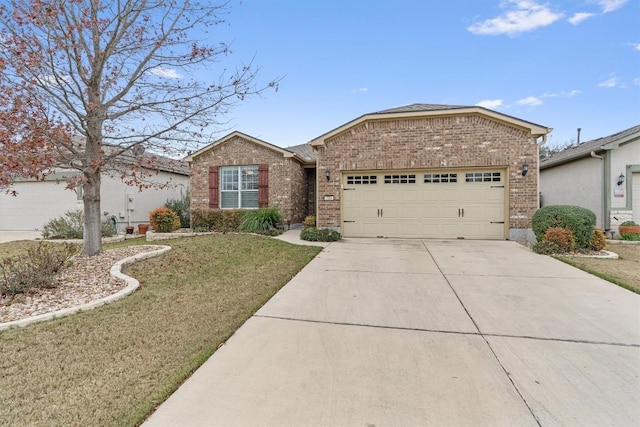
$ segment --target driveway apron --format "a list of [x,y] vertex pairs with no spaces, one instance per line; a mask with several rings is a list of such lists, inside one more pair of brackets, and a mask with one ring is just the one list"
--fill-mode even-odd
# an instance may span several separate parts
[[329,245],[262,308],[146,421],[145,426],[444,426],[551,426],[640,425],[640,296],[512,242],[494,241],[349,239]]

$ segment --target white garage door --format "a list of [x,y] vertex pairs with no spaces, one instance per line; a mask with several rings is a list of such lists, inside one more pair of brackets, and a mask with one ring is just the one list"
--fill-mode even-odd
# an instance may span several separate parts
[[343,173],[342,202],[343,234],[348,237],[454,238],[485,239],[505,239],[505,170],[480,171],[461,170],[457,171],[395,171],[368,173]]
[[632,178],[632,202],[633,218],[636,223],[640,223],[640,173],[633,173]]
[[0,230],[40,230],[50,219],[62,216],[67,210],[74,210],[82,207],[82,202],[78,200],[75,192],[65,189],[66,184],[62,182],[58,184],[54,181],[43,181],[39,182],[20,182],[14,184],[13,189],[18,193],[16,197],[0,192]]

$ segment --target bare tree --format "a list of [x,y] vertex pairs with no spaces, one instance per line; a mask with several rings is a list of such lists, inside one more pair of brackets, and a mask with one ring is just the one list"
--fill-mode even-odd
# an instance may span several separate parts
[[[82,172],[82,184],[85,219],[83,255],[94,255],[100,252],[100,200],[101,172],[117,170],[128,183],[139,183],[140,173],[133,171],[134,166],[153,167],[153,156],[140,156],[138,161],[131,162],[132,154],[147,150],[160,154],[171,155],[205,139],[204,133],[219,124],[234,104],[270,88],[277,88],[277,80],[258,85],[255,68],[251,63],[232,69],[223,68],[220,63],[230,52],[226,43],[210,44],[210,32],[223,22],[223,17],[228,11],[227,3],[213,5],[186,0],[9,0],[0,7],[0,98],[7,101],[0,106],[0,187],[14,176],[39,176],[54,167],[74,168]],[[126,169],[121,167],[124,155],[129,157]],[[203,71],[209,81],[202,79]]]

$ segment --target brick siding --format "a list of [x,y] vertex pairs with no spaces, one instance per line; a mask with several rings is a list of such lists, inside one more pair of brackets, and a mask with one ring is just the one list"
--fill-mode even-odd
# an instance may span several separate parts
[[[475,114],[463,115],[416,117],[401,119],[369,120],[324,141],[326,146],[317,147],[317,172],[322,179],[318,179],[318,225],[325,227],[340,227],[340,189],[341,171],[397,170],[402,169],[433,169],[485,167],[499,167],[508,170],[508,220],[510,229],[527,229],[531,227],[531,218],[538,206],[538,146],[529,131]],[[530,167],[528,173],[524,178],[520,172],[525,159]],[[327,168],[331,174],[331,181],[324,179]],[[323,196],[334,196],[334,201],[324,201]]]
[[301,222],[307,211],[305,204],[305,197],[307,192],[306,181],[306,173],[302,165],[292,157],[284,157],[283,154],[238,136],[234,136],[228,140],[202,153],[193,159],[191,166],[190,188],[191,194],[191,209],[209,209],[209,165],[226,166],[257,165],[264,163],[268,164],[269,178],[269,196],[268,205],[279,209],[284,221]]

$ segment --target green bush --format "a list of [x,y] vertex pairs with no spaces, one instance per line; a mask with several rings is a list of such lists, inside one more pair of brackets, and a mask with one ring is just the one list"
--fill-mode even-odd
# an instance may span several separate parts
[[300,238],[306,241],[315,241],[330,242],[340,240],[341,236],[339,232],[330,229],[324,228],[310,227],[306,227],[301,231]]
[[168,233],[180,229],[180,219],[176,213],[172,210],[168,208],[163,206],[155,209],[150,212],[149,218],[151,226],[156,232],[163,233]]
[[626,221],[620,224],[619,226],[636,226],[638,225],[635,221],[631,220],[630,221]]
[[71,257],[78,252],[78,245],[68,244],[47,244],[41,243],[28,249],[26,256],[12,257],[0,261],[0,295],[14,295],[27,292],[35,288],[50,288],[56,286],[55,275],[67,265]]
[[181,189],[181,195],[179,199],[168,199],[164,206],[172,210],[179,216],[181,228],[190,228],[190,194],[189,190],[183,193]]
[[575,241],[573,233],[571,230],[559,227],[552,227],[547,229],[544,235],[544,241],[555,243],[558,247],[561,252],[567,252],[571,251],[575,249]]
[[[84,222],[84,216],[82,208],[71,211],[67,211],[62,217],[54,218],[44,225],[42,234],[45,239],[79,239],[83,238]],[[105,220],[101,222],[101,233],[102,237],[111,237],[116,233],[111,222]]]
[[561,248],[554,242],[550,241],[544,241],[544,240],[536,243],[532,246],[532,250],[536,253],[546,255],[556,254],[562,252]]
[[249,210],[245,211],[242,222],[239,228],[240,230],[254,233],[272,235],[282,234],[280,230],[276,227],[281,220],[281,216],[279,210],[276,208],[263,208],[256,210]]
[[570,229],[574,234],[576,246],[582,249],[587,249],[595,226],[596,218],[595,214],[589,210],[578,206],[564,205],[552,205],[538,209],[533,216],[532,221],[532,228],[539,242],[543,241],[545,232],[552,227],[558,227]]
[[625,234],[621,234],[620,238],[621,240],[630,241],[640,241],[640,234],[633,234],[623,233]]
[[237,209],[231,210],[225,210],[200,209],[192,211],[191,225],[194,231],[199,232],[222,232],[222,233],[238,231],[240,230],[240,226],[244,219],[244,215],[246,211]]

